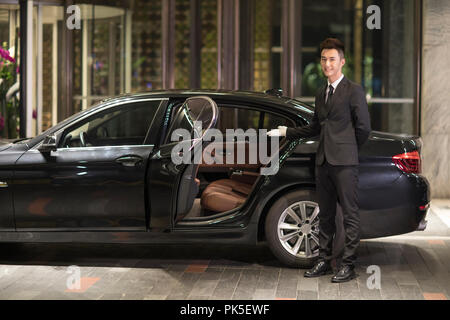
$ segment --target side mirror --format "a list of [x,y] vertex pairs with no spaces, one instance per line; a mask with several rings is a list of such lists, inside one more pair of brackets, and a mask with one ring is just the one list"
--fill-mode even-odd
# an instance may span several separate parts
[[56,135],[49,135],[45,137],[44,140],[42,144],[38,149],[41,153],[48,153],[52,151],[56,151],[57,149]]

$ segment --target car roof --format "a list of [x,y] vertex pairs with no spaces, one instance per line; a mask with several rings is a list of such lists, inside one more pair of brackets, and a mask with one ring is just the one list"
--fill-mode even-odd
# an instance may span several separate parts
[[144,99],[161,98],[185,98],[193,96],[205,95],[215,99],[223,98],[229,101],[257,103],[274,106],[283,112],[287,112],[300,118],[300,114],[310,119],[313,116],[314,108],[306,103],[284,96],[278,96],[259,92],[249,91],[245,91],[200,89],[170,89],[168,90],[153,90],[148,92],[136,93],[128,93],[106,99],[87,109],[80,113],[75,114],[47,130],[29,141],[28,145],[31,147],[38,143],[43,135],[49,132],[55,132],[68,123],[72,121],[83,113],[93,113],[100,109],[106,108],[117,103],[137,101]]
[[138,100],[142,99],[159,98],[184,98],[192,96],[206,95],[219,100],[221,98],[232,101],[233,100],[247,102],[259,102],[264,104],[268,103],[276,105],[280,107],[285,108],[292,112],[297,113],[300,111],[312,115],[314,107],[304,102],[284,96],[279,96],[268,94],[261,92],[238,90],[229,90],[219,89],[215,90],[209,89],[170,89],[166,90],[154,90],[147,92],[122,94],[121,95],[103,100],[100,104],[119,102],[124,99]]

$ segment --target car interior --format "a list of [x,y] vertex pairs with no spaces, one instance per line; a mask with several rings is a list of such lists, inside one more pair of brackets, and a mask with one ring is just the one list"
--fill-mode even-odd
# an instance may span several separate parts
[[[187,166],[181,180],[178,195],[178,203],[176,217],[176,222],[191,220],[201,220],[216,215],[220,215],[241,207],[246,201],[255,186],[260,175],[261,164],[259,158],[258,142],[251,141],[213,142],[203,149],[203,156],[202,163],[198,165],[192,164]],[[243,106],[218,105],[219,115],[215,128],[219,129],[225,138],[226,129],[262,129],[270,130],[281,125],[294,126],[293,121],[279,115]],[[224,159],[210,164],[205,160],[206,156]],[[268,143],[267,155],[271,155],[270,143]],[[238,154],[245,154],[245,159],[237,158]],[[285,139],[280,138],[280,147]],[[234,161],[228,160],[234,156]],[[222,154],[216,155],[217,150]]]

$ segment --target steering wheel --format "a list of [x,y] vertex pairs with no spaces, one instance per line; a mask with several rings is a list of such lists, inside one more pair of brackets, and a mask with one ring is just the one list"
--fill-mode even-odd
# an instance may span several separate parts
[[80,146],[82,147],[86,147],[86,134],[83,130],[82,133],[81,131],[79,135],[80,141]]

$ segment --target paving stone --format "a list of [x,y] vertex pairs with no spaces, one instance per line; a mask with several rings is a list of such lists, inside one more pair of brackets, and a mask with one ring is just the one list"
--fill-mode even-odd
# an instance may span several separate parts
[[369,252],[370,258],[371,261],[373,265],[377,265],[381,267],[389,265],[387,256],[385,250],[384,246],[382,243],[374,242],[368,242],[368,246],[367,247]]
[[[417,300],[450,298],[450,240],[442,238],[449,229],[432,229],[443,224],[434,221],[424,233],[416,232],[400,236],[361,241],[357,254],[358,258],[355,270],[359,276],[349,282],[337,284],[331,283],[331,275],[314,278],[304,278],[304,269],[287,268],[274,259],[267,247],[260,246],[245,248],[234,246],[209,247],[200,245],[185,246],[139,245],[134,246],[54,244],[23,244],[15,250],[7,249],[14,254],[0,260],[0,299],[36,299],[95,300],[99,299],[120,300],[162,299],[179,300],[204,299],[221,300],[253,300],[294,299],[305,300],[328,299],[364,300],[397,299]],[[78,266],[82,279],[92,279],[83,292],[68,292],[67,282],[73,274],[67,273],[69,266]],[[368,267],[374,265],[380,268],[381,288],[370,288],[374,283],[373,273],[367,273]],[[437,219],[431,215],[429,219]]]
[[[380,289],[376,288],[374,283],[371,280],[369,286],[367,282],[367,281],[370,275],[368,274],[361,274],[357,279],[358,287],[361,295],[361,299],[364,300],[381,300],[382,298]],[[381,282],[380,285],[381,287]]]
[[278,283],[278,290],[287,289],[293,290],[296,291],[298,286],[299,278],[300,275],[299,270],[295,269],[282,269],[279,276]]
[[235,291],[235,287],[221,287],[218,285],[214,291],[211,297],[211,299],[218,300],[231,300]]
[[431,248],[418,248],[419,253],[420,253],[424,260],[426,265],[428,268],[431,274],[434,275],[438,273],[446,273],[447,271],[447,267],[442,264],[438,256],[435,251]]
[[422,292],[421,288],[417,285],[399,285],[400,290],[405,300],[424,300],[423,292]]
[[187,300],[189,293],[172,293],[168,295],[167,294],[166,300]]
[[406,245],[402,248],[404,253],[405,259],[407,260],[408,264],[416,279],[431,279],[432,275],[425,263],[422,257],[418,252],[416,247],[410,245]]
[[203,281],[198,281],[193,287],[190,293],[190,295],[201,296],[208,296],[212,295],[218,284],[218,280],[207,280]]
[[296,299],[297,297],[297,287],[288,287],[286,288],[282,286],[278,286],[275,295],[277,299]]
[[297,299],[300,300],[317,300],[318,298],[318,292],[316,291],[302,290],[298,290],[297,293]]
[[30,300],[34,299],[41,294],[41,291],[23,290],[25,291],[17,291],[6,297],[1,297],[1,299],[14,300]]
[[392,275],[396,280],[397,284],[402,285],[418,285],[418,282],[415,276],[412,271],[408,270],[404,270],[406,271],[395,271]]
[[441,287],[440,283],[435,280],[437,279],[431,278],[429,279],[418,279],[419,287],[420,287],[422,292],[441,292],[445,289]]
[[302,275],[301,275],[299,280],[298,282],[297,289],[301,291],[312,291],[317,292],[318,290],[318,278],[307,278]]
[[221,277],[224,270],[224,268],[207,268],[203,274],[201,274],[200,279],[200,281],[219,280]]
[[148,295],[144,296],[143,300],[165,300],[167,299],[167,295],[158,295],[150,294],[152,295]]
[[395,278],[383,276],[381,278],[381,291],[380,289],[382,299],[387,300],[402,300],[403,298],[399,287],[395,280]]
[[275,295],[276,290],[272,289],[256,289],[253,295],[253,299],[256,300],[274,300],[276,297],[276,293]]
[[210,296],[209,295],[201,296],[195,295],[191,295],[193,296],[190,296],[186,299],[189,300],[209,300]]
[[241,277],[242,269],[226,269],[222,272],[220,280],[224,282],[237,283]]
[[254,283],[256,284],[259,278],[260,272],[261,271],[249,270],[244,269],[241,273],[241,276],[239,280],[242,283]]
[[177,285],[174,283],[170,284],[165,281],[159,281],[152,289],[149,293],[151,295],[168,295],[172,292],[173,288]]
[[446,267],[446,271],[450,273],[450,246],[449,248],[446,244],[445,246],[432,248],[440,259],[440,263],[445,267]]
[[318,278],[318,299],[323,300],[335,300],[339,299],[339,284],[333,283],[331,283],[331,275],[326,275],[328,276],[323,276]]
[[69,299],[69,296],[64,294],[64,293],[57,291],[43,291],[38,295],[34,297],[34,299],[39,300],[65,300]]
[[270,290],[276,288],[279,280],[279,271],[278,269],[276,270],[261,270],[260,273],[258,282],[256,288],[259,289],[265,289]]
[[353,280],[348,282],[343,283],[339,283],[339,289],[340,299],[343,300],[359,300],[361,299],[361,295],[358,284],[357,280]]
[[449,298],[449,297],[442,293],[438,292],[424,292],[423,295],[425,300],[448,300]]
[[253,299],[253,295],[256,289],[256,286],[258,282],[259,276],[259,272],[255,273],[254,271],[248,270],[242,270],[241,276],[233,294],[232,299],[235,300],[249,300]]

